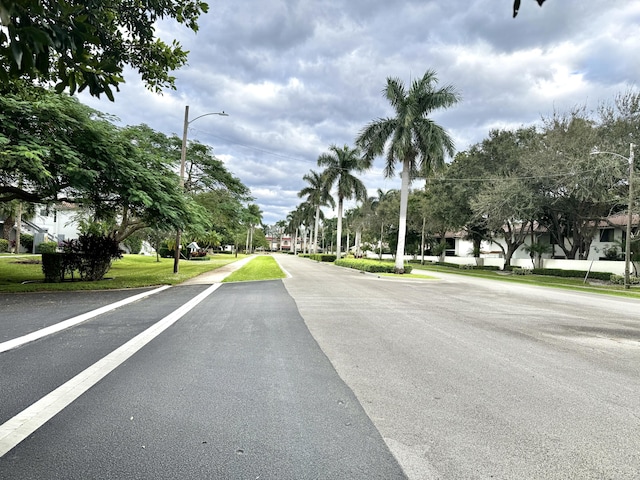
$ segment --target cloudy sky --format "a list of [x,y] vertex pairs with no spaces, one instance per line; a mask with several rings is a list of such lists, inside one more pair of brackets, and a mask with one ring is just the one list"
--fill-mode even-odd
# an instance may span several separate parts
[[[617,93],[637,88],[640,77],[640,0],[548,0],[541,9],[534,0],[523,0],[518,18],[512,19],[513,0],[259,0],[219,0],[209,2],[210,12],[201,18],[198,34],[170,23],[159,24],[158,35],[168,43],[176,37],[190,53],[189,65],[176,72],[177,90],[158,95],[146,91],[133,71],[113,103],[82,95],[80,100],[99,110],[117,115],[124,126],[145,123],[160,132],[181,134],[185,105],[190,105],[190,120],[204,113],[226,111],[229,117],[207,116],[190,124],[189,137],[212,146],[217,157],[251,189],[268,225],[282,219],[301,202],[296,193],[304,186],[302,175],[317,167],[316,158],[331,145],[353,145],[355,136],[369,121],[392,113],[381,93],[388,77],[397,77],[407,84],[430,68],[436,71],[441,85],[452,84],[462,96],[462,101],[453,108],[432,115],[451,135],[459,152],[484,139],[492,128],[513,128],[533,124],[556,110],[564,111],[579,104],[594,108],[601,102],[611,102]],[[372,195],[378,189],[399,188],[399,178],[384,179],[380,158],[362,179]]]

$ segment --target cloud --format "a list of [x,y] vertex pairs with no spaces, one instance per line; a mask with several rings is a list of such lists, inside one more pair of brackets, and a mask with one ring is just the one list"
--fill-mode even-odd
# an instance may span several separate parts
[[[311,169],[317,169],[316,160],[332,144],[353,144],[355,136],[369,121],[392,113],[381,93],[387,77],[397,77],[406,83],[434,68],[442,85],[451,84],[463,95],[462,103],[448,110],[434,113],[433,118],[451,133],[460,151],[484,139],[492,128],[513,128],[534,123],[553,112],[585,103],[593,107],[631,86],[640,78],[640,63],[635,61],[640,41],[640,3],[617,0],[553,0],[539,8],[534,1],[524,1],[518,17],[513,20],[510,2],[454,0],[447,1],[409,0],[400,3],[385,1],[238,0],[211,4],[209,13],[201,19],[198,35],[165,20],[158,25],[158,34],[166,41],[177,38],[190,53],[188,65],[176,73],[178,89],[158,95],[145,91],[134,73],[127,73],[127,82],[113,104],[81,95],[82,100],[101,111],[117,114],[123,124],[145,123],[165,133],[181,133],[185,105],[190,105],[191,119],[208,112],[226,111],[230,117],[204,117],[190,125],[189,137],[211,145],[232,172],[251,188],[268,224],[282,219],[301,202],[296,194],[303,186],[302,176]],[[385,179],[381,173],[385,162],[378,158],[373,170],[362,177],[370,192],[399,187],[399,179]]]

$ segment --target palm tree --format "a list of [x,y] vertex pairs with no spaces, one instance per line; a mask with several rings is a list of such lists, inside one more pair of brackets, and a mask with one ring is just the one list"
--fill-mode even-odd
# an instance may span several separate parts
[[371,157],[366,159],[362,157],[361,152],[358,148],[352,148],[345,144],[341,149],[334,145],[329,146],[329,153],[322,154],[318,159],[318,165],[326,167],[324,173],[327,183],[331,186],[336,185],[337,196],[338,200],[337,227],[337,258],[341,258],[341,244],[342,224],[343,204],[345,199],[350,199],[363,200],[367,194],[366,188],[360,179],[354,176],[352,172],[363,172],[371,167],[373,158]]
[[260,208],[257,204],[249,204],[245,210],[245,220],[248,226],[247,241],[247,249],[249,253],[253,253],[253,233],[256,226],[262,223],[262,217],[263,213]]
[[317,253],[317,235],[320,217],[320,211],[321,207],[326,206],[335,207],[335,203],[330,194],[330,186],[323,175],[315,171],[311,170],[309,173],[304,175],[303,178],[309,185],[297,193],[300,198],[307,196],[307,202],[315,208],[315,222],[313,248],[314,253]]
[[383,93],[395,111],[395,117],[377,119],[368,124],[359,134],[356,143],[363,151],[366,159],[371,159],[386,152],[385,176],[390,177],[394,175],[396,162],[401,162],[403,167],[402,174],[400,211],[395,271],[399,273],[404,273],[404,253],[406,230],[406,218],[409,186],[412,179],[421,176],[428,176],[435,170],[443,165],[445,153],[453,157],[454,149],[453,141],[443,128],[427,116],[437,109],[450,107],[459,101],[459,96],[451,85],[436,90],[437,80],[435,72],[429,69],[422,78],[415,80],[407,92],[402,81],[396,78],[387,78],[387,85]]

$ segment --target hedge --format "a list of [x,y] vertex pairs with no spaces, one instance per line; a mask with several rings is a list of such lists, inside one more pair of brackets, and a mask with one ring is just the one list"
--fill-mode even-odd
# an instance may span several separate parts
[[554,276],[568,278],[585,278],[588,272],[588,278],[596,279],[606,281],[610,281],[612,273],[608,272],[590,272],[578,270],[549,269],[544,269],[536,268],[532,270],[532,274],[541,275]]
[[56,242],[45,242],[38,244],[36,248],[36,253],[54,253],[57,251],[58,245]]
[[309,258],[316,261],[321,262],[333,262],[336,260],[337,256],[334,254],[311,254],[307,257]]
[[2,253],[7,252],[9,248],[9,244],[8,240],[4,239],[0,239],[0,253]]
[[[349,259],[341,259],[335,261],[335,265],[359,270],[372,273],[395,273],[395,266],[393,263],[367,260]],[[411,265],[404,265],[404,273],[409,274],[413,268]]]

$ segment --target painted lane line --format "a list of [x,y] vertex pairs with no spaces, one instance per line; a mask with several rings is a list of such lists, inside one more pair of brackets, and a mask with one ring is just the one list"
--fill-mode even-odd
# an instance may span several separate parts
[[74,326],[85,321],[102,314],[116,309],[120,307],[134,302],[138,300],[170,288],[170,286],[163,286],[153,290],[144,292],[122,300],[72,318],[14,339],[0,343],[0,353],[19,347],[25,344]]
[[183,305],[173,312],[74,377],[0,426],[0,458],[38,429],[81,395],[177,321],[222,285],[214,284]]

